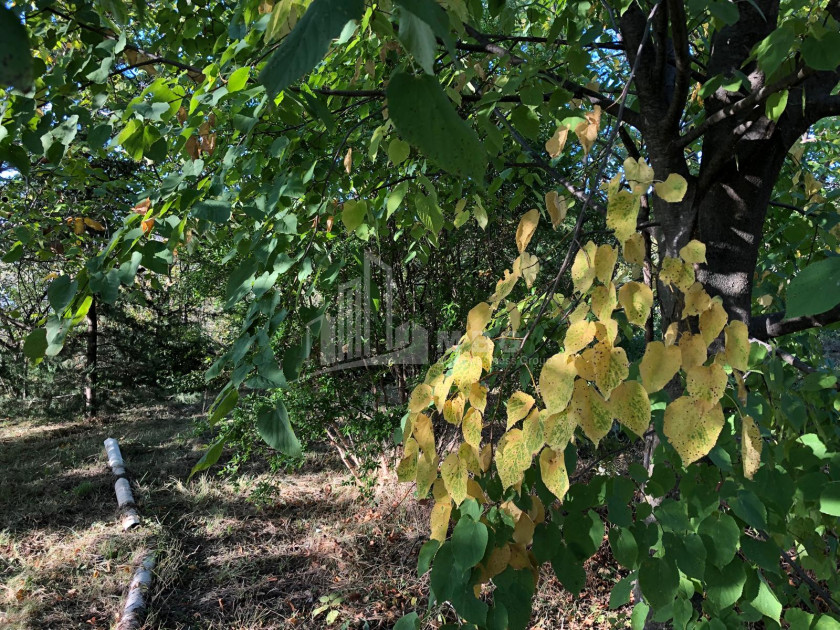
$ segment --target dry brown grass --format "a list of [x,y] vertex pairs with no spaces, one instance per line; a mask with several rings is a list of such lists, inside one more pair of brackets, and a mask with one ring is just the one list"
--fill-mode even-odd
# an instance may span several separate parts
[[[145,547],[157,550],[158,563],[145,630],[296,628],[326,628],[328,612],[335,611],[334,628],[390,628],[404,612],[426,609],[427,579],[416,577],[417,552],[426,538],[427,506],[418,505],[405,488],[387,482],[374,499],[365,498],[346,484],[342,469],[321,462],[296,475],[271,475],[258,461],[236,481],[223,479],[213,472],[187,481],[189,471],[201,455],[204,444],[192,435],[193,408],[149,407],[93,424],[75,421],[60,424],[32,419],[0,420],[0,599],[0,626],[11,628],[109,628],[118,614],[136,557]],[[628,611],[606,612],[607,592],[619,573],[604,548],[590,563],[586,596],[574,601],[547,572],[537,597],[534,628],[604,628],[623,623]],[[122,533],[116,523],[115,499],[101,441],[110,435],[119,439],[145,523],[132,533]],[[427,628],[438,627],[448,613],[445,607],[433,613]],[[249,499],[258,488],[264,499],[259,505]]]

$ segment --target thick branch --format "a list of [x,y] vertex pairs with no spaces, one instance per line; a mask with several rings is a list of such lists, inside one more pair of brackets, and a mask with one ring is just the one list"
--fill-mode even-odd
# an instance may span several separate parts
[[762,103],[773,94],[787,89],[800,82],[812,74],[813,70],[806,68],[802,68],[797,71],[768,86],[762,88],[726,107],[722,108],[676,142],[679,147],[686,147],[703,135],[712,127],[724,120],[753,108]]
[[785,319],[784,314],[780,312],[752,317],[750,321],[750,335],[756,339],[764,341],[816,327],[823,327],[840,321],[840,303],[829,311],[816,315]]
[[665,127],[669,129],[676,129],[688,98],[691,75],[691,66],[687,28],[687,20],[683,0],[668,0],[668,12],[670,17],[675,59],[676,73],[674,88],[665,123]]
[[[479,33],[487,40],[493,42],[505,41],[519,43],[540,43],[556,45],[573,45],[577,43],[568,40],[559,38],[551,40],[545,37],[494,35],[495,34]],[[602,43],[594,43],[583,46],[583,48],[614,50],[623,50],[623,45],[619,42],[606,42]],[[470,44],[466,44],[462,42],[458,42],[455,47],[462,50],[475,50],[474,46]]]

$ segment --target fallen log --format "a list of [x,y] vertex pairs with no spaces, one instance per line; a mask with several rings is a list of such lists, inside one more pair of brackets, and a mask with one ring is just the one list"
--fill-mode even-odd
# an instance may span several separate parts
[[117,478],[115,484],[115,492],[121,517],[121,524],[124,531],[140,525],[141,521],[126,473],[125,465],[116,439],[109,438],[104,441],[109,466],[113,474]]
[[148,601],[148,595],[152,580],[152,574],[155,564],[154,552],[145,551],[142,556],[142,560],[136,569],[130,584],[123,611],[115,630],[136,630],[140,628],[147,611]]

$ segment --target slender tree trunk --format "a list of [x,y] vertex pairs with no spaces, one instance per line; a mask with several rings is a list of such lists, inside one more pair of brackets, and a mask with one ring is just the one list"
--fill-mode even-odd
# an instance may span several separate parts
[[92,418],[96,416],[97,410],[97,392],[96,390],[97,382],[98,327],[97,306],[94,298],[87,316],[88,325],[86,355],[84,395],[85,405],[85,414],[87,418]]

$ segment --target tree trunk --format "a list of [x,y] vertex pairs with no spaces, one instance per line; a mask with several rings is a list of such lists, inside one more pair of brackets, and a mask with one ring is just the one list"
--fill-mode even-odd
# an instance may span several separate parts
[[87,317],[88,328],[87,333],[84,395],[85,407],[85,414],[87,418],[92,418],[96,416],[97,410],[97,393],[96,389],[97,381],[98,328],[98,321],[96,305],[96,300],[94,299],[88,312]]

